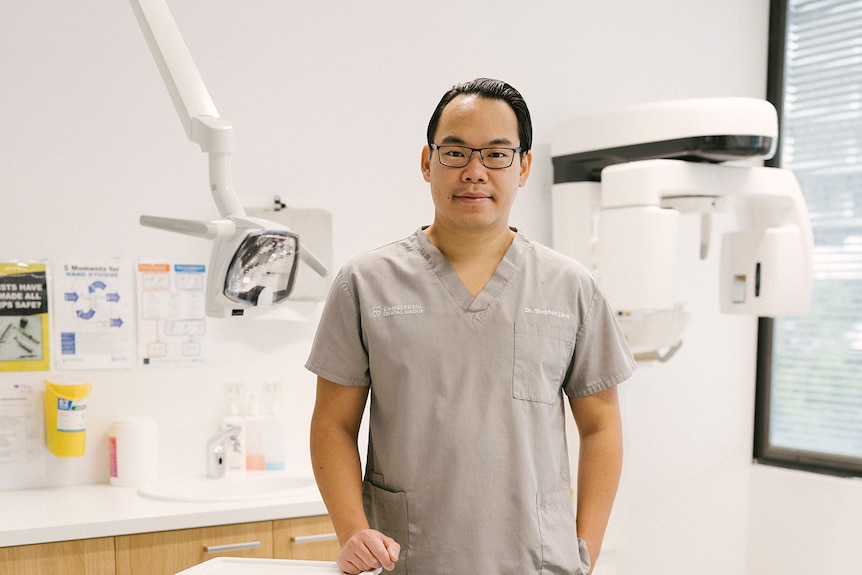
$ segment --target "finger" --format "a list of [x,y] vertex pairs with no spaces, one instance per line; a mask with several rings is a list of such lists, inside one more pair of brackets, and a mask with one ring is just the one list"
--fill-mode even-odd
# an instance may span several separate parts
[[389,556],[393,562],[397,562],[400,555],[400,544],[392,538],[388,538],[384,542]]
[[345,566],[353,570],[348,573],[356,573],[381,567],[389,571],[393,570],[400,553],[400,545],[393,539],[375,530],[367,529],[356,533],[349,539],[342,549],[338,559],[339,567],[346,571]]
[[342,551],[338,559],[337,563],[340,569],[345,573],[353,575],[363,573],[370,568],[374,560],[373,556],[369,553],[365,553],[361,554],[348,551],[346,547]]
[[381,535],[380,539],[378,539],[368,542],[368,547],[373,555],[375,561],[368,564],[373,567],[378,566],[390,571],[395,567],[394,563],[397,559],[397,552],[394,558],[390,550],[391,545],[398,545],[391,539]]
[[356,573],[358,575],[379,575],[383,569],[380,567],[368,570],[360,571],[362,569],[352,564],[343,564],[339,562],[338,565],[339,569],[344,573],[348,575]]
[[[369,539],[368,535],[370,531],[357,534],[350,538],[342,549],[339,558],[339,565],[345,572],[356,574],[368,569],[374,569],[380,565],[373,548],[377,546],[383,547],[381,543],[376,537]],[[343,568],[348,566],[350,570]]]
[[354,562],[347,560],[339,556],[337,563],[338,566],[341,571],[349,575],[352,574],[357,574],[362,572],[362,568],[358,567]]

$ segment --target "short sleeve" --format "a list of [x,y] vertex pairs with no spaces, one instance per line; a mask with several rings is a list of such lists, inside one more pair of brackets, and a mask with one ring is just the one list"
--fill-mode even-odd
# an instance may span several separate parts
[[635,372],[635,361],[623,334],[606,299],[599,288],[595,286],[576,338],[576,343],[571,368],[564,386],[565,394],[571,397],[582,397],[602,391],[626,380]]
[[356,296],[352,292],[342,269],[335,278],[326,301],[308,359],[304,366],[310,371],[323,378],[339,384],[351,386],[366,386],[370,384],[369,367],[367,349],[362,336],[362,324],[360,310]]

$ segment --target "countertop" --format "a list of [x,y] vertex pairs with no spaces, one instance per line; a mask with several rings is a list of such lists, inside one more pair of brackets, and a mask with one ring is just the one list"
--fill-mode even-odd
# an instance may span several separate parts
[[315,484],[297,490],[288,496],[247,501],[219,502],[178,502],[157,500],[139,496],[135,487],[119,487],[108,484],[83,485],[12,490],[0,490],[0,547],[150,532],[292,518],[327,514]]

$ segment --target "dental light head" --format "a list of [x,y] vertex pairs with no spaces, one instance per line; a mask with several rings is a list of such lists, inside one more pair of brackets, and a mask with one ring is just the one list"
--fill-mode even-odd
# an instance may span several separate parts
[[[290,295],[294,282],[298,260],[299,236],[289,231],[262,230],[249,233],[243,238],[239,247],[230,258],[222,258],[230,263],[225,275],[223,294],[227,299],[235,303],[250,303],[254,305],[269,305],[283,301]],[[217,244],[216,249],[226,244]]]
[[680,236],[680,219],[685,213],[700,216],[699,255],[704,260],[710,251],[712,215],[734,210],[741,230],[725,234],[721,244],[719,288],[721,312],[762,316],[801,315],[807,312],[811,297],[813,238],[803,197],[792,171],[753,165],[749,160],[769,159],[774,154],[778,136],[777,114],[769,102],[747,98],[716,98],[655,103],[579,118],[562,125],[554,142],[553,233],[555,247],[593,269],[637,358],[667,360],[681,345],[681,335],[690,314],[675,298],[674,270],[678,244],[687,239]]
[[206,313],[213,318],[244,315],[249,310],[269,307],[284,302],[291,293],[297,275],[298,261],[302,261],[323,277],[327,274],[326,266],[306,249],[301,247],[299,236],[281,224],[257,218],[248,217],[235,194],[231,183],[230,156],[233,150],[231,123],[219,116],[192,58],[168,9],[163,0],[131,0],[131,4],[188,138],[208,154],[210,190],[222,218],[208,222],[141,215],[141,225],[214,240],[214,244],[208,271]]

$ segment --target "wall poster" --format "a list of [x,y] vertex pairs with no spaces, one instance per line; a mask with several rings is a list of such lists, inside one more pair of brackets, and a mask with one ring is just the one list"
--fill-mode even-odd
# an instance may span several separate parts
[[115,259],[96,261],[76,259],[58,260],[53,267],[54,308],[52,312],[55,330],[59,335],[59,349],[54,353],[56,366],[61,369],[91,369],[128,368],[134,365],[136,356],[134,302],[134,268],[130,261]]
[[205,264],[183,264],[164,262],[137,262],[138,314],[138,360],[143,366],[166,365],[194,365],[204,362],[204,342],[206,338],[206,316],[205,312],[206,268]]
[[45,371],[50,369],[48,295],[45,263],[0,262],[0,372],[21,371]]

